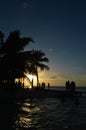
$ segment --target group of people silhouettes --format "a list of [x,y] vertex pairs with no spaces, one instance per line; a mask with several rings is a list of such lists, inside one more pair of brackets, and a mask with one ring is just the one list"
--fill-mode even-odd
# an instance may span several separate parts
[[69,80],[65,82],[67,83],[65,84],[66,88],[67,91],[71,91],[74,92],[76,87],[76,85],[74,81],[72,81],[70,82]]

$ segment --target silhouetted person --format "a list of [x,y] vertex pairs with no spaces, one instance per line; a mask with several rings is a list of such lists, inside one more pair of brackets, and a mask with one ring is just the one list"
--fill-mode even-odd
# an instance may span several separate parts
[[70,90],[70,84],[69,80],[67,81],[66,82],[66,90]]
[[74,81],[72,81],[71,84],[71,91],[74,92],[75,90],[75,88],[76,86]]
[[48,83],[48,90],[50,87],[50,83]]
[[45,83],[43,81],[42,83],[42,87],[44,90],[45,86]]
[[18,84],[19,89],[21,87],[21,83],[19,79]]
[[23,81],[22,87],[24,88],[24,83]]

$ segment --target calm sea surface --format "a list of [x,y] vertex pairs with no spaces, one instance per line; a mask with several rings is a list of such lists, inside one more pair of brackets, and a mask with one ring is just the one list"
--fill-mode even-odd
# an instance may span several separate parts
[[[22,130],[26,129],[31,130],[58,130],[56,129],[60,126],[62,126],[65,128],[69,125],[75,125],[82,124],[86,124],[86,96],[85,94],[77,100],[73,99],[66,99],[63,101],[62,102],[61,98],[40,98],[28,99],[22,102],[17,101],[15,102],[9,100],[8,102],[6,101],[1,101],[0,104],[1,104],[0,107],[0,128],[5,128],[17,130]],[[81,88],[82,91],[85,91],[86,89],[86,88]],[[63,88],[59,88],[57,89],[61,89]],[[79,89],[80,91],[80,88]]]

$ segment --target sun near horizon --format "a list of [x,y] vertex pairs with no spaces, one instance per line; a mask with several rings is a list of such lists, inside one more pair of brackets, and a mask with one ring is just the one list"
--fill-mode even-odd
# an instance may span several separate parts
[[[67,78],[63,78],[60,76],[55,76],[51,75],[51,72],[44,71],[40,73],[39,74],[39,82],[41,86],[42,82],[46,82],[45,83],[46,88],[48,86],[48,82],[52,88],[54,85],[56,87],[65,86],[66,81],[69,80],[70,82],[73,81],[76,83],[76,87],[77,87],[81,86],[79,87],[83,86],[81,87],[86,86],[86,82],[82,82],[79,78],[78,80],[77,77],[71,78],[69,76],[68,80]],[[35,75],[27,74],[27,78],[24,79],[24,83],[26,87],[31,87],[30,80],[32,83],[32,78],[33,80],[33,86],[35,86],[36,88],[37,84],[37,79]]]

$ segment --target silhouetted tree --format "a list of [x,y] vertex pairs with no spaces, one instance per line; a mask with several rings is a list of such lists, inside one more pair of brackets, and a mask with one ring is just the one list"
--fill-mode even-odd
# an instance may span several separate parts
[[[5,80],[3,79],[10,80],[10,82],[14,82],[15,78],[20,77],[22,77],[24,73],[27,60],[24,56],[23,53],[23,51],[25,46],[29,44],[27,43],[34,42],[32,39],[33,38],[28,37],[20,38],[20,33],[17,29],[16,31],[10,32],[9,36],[8,37],[4,43],[3,41],[3,47],[1,47],[0,52],[1,57],[0,58],[0,79]],[[2,34],[4,33],[0,33],[1,35],[0,34],[1,38],[1,43],[0,41],[1,45],[3,40]],[[29,55],[29,52],[28,53]]]
[[45,55],[45,53],[40,50],[34,50],[34,48],[32,52],[31,50],[31,57],[30,61],[29,68],[28,68],[30,73],[35,74],[37,77],[37,88],[39,85],[39,79],[38,72],[39,68],[41,71],[45,69],[48,70],[49,70],[49,67],[46,65],[42,63],[49,62],[49,60]]
[[45,70],[49,70],[49,67],[47,65],[43,64],[43,62],[47,62],[49,61],[47,57],[46,58],[45,53],[40,50],[24,51],[24,47],[30,43],[30,42],[34,42],[32,38],[28,37],[20,38],[20,31],[16,30],[17,31],[10,32],[9,36],[8,37],[4,42],[3,37],[4,36],[2,32],[0,32],[0,36],[1,40],[0,44],[2,44],[0,51],[0,80],[6,80],[12,83],[14,82],[16,78],[24,77],[24,73],[31,73],[36,75],[37,77],[37,86],[39,86],[39,82],[38,71],[39,67],[41,70],[47,69]]

